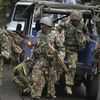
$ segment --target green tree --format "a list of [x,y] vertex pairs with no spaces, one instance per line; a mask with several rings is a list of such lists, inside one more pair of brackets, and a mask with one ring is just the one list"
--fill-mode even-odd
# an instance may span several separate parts
[[8,19],[6,18],[6,14],[11,12],[14,7],[15,3],[20,0],[0,0],[0,26],[5,25]]
[[6,14],[9,9],[10,2],[8,1],[10,0],[0,0],[0,25],[4,25],[6,22]]

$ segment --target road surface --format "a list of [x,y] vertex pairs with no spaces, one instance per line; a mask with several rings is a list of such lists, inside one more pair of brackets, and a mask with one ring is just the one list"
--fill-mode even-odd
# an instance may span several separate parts
[[[23,99],[19,96],[18,92],[18,88],[12,80],[13,75],[12,72],[13,71],[11,67],[10,69],[8,65],[8,68],[7,65],[4,69],[4,73],[3,84],[0,90],[0,94],[1,100],[21,100]],[[66,96],[68,95],[64,96],[60,96],[58,95],[56,99],[57,100],[87,100],[86,97],[81,96],[83,97],[79,96],[81,97],[77,96],[78,97],[74,96]],[[31,100],[29,96],[24,96],[24,98],[23,96],[24,100]],[[42,100],[45,100],[45,98],[42,98]]]

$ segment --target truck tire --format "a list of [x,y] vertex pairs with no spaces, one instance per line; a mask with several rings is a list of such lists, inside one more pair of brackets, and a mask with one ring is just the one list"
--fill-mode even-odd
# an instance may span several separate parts
[[96,97],[97,98],[99,98],[98,100],[100,100],[100,98],[99,97],[100,95],[100,74],[97,75],[93,77],[95,78],[91,81],[89,82],[88,83],[86,87],[86,95],[88,99],[91,99],[96,100]]
[[86,89],[83,83],[79,86],[74,86],[73,89],[73,95],[75,96],[82,97],[86,97]]
[[100,75],[99,73],[98,79],[99,83],[97,96],[96,100],[100,100]]

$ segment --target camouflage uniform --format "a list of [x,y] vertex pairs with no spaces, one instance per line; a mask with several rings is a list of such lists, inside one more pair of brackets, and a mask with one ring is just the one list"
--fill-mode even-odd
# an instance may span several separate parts
[[12,50],[17,53],[17,55],[19,55],[22,51],[23,50],[19,47],[18,43],[19,45],[21,41],[22,40],[20,36],[14,32],[5,30],[6,29],[0,29],[0,56],[1,54],[0,61],[0,80],[2,76],[3,66],[4,62],[3,61],[4,58],[9,59],[10,57],[11,61],[15,59],[16,57],[18,60],[18,56],[15,57],[14,58],[15,54],[15,53],[13,55]]
[[16,66],[17,66],[19,62],[19,58],[20,54],[22,51],[21,45],[22,43],[23,38],[18,34],[14,32],[10,31],[6,31],[7,35],[8,33],[9,41],[9,46],[11,57],[12,57],[11,62],[11,66],[15,67]]
[[36,97],[40,97],[42,95],[42,91],[46,83],[47,83],[48,87],[47,88],[48,96],[55,96],[55,83],[57,80],[57,76],[56,69],[57,69],[55,65],[55,60],[54,58],[48,59],[48,55],[51,55],[53,58],[54,53],[50,53],[46,46],[46,45],[48,42],[49,41],[54,48],[58,51],[59,55],[63,56],[64,54],[64,48],[62,43],[59,38],[59,35],[58,37],[56,33],[55,35],[55,30],[53,33],[53,31],[50,33],[44,33],[41,31],[40,30],[37,34],[37,38],[38,46],[39,46],[36,51],[36,52],[38,56],[37,60],[36,61],[34,66],[33,67],[32,74],[33,88],[31,90],[31,95],[33,98]]
[[5,33],[3,29],[0,29],[0,79],[1,81],[3,69],[4,63],[3,61],[5,56],[6,59],[9,59],[10,56],[9,51],[9,45],[8,38]]
[[23,61],[23,62],[17,65],[14,69],[14,79],[13,79],[15,83],[19,86],[23,87],[24,89],[28,87],[28,85],[32,84],[31,83],[30,74],[30,70],[28,66],[29,62],[28,64],[28,61]]
[[[73,26],[75,27],[72,26],[71,21],[68,22],[71,24],[67,24],[66,29],[65,40],[66,54],[66,58],[69,63],[69,68],[70,68],[72,73],[68,73],[71,74],[72,74],[72,80],[70,79],[69,78],[67,75],[65,75],[66,79],[66,85],[72,85],[70,86],[74,85],[74,79],[76,68],[76,64],[78,60],[77,57],[78,59],[77,54],[77,50],[78,52],[79,48],[84,47],[87,39],[88,38],[84,35],[87,34],[83,32],[86,32],[86,29],[85,29],[82,22],[81,21],[82,18],[80,17],[82,16],[81,13],[82,12],[73,12],[70,16],[70,20],[71,20],[74,19],[80,21],[77,23],[77,27]],[[84,31],[83,30],[84,27]],[[75,29],[76,28],[78,29]]]
[[[57,76],[55,62],[56,62],[55,60],[57,59],[53,59],[54,53],[50,53],[47,48],[46,46],[47,42],[50,42],[55,49],[57,49],[59,56],[61,56],[63,60],[64,56],[64,47],[58,36],[55,32],[53,29],[53,31],[49,33],[50,32],[45,33],[41,31],[38,32],[36,38],[36,43],[38,44],[38,48],[36,45],[37,48],[33,51],[35,55],[33,55],[37,57],[36,58],[34,62],[36,62],[31,65],[31,68],[33,68],[32,72],[31,70],[30,70],[28,61],[25,61],[18,65],[14,68],[14,76],[15,74],[14,80],[18,85],[24,87],[25,89],[23,90],[30,90],[31,92],[31,97],[34,98],[40,97],[45,84],[46,82],[48,85],[47,89],[48,93],[48,97],[50,94],[50,96],[54,96],[55,94],[55,85],[54,87],[56,80],[57,82]],[[52,57],[47,57],[50,55]]]
[[[84,27],[82,21],[81,23],[82,16],[81,12],[75,11],[76,12],[72,12],[68,19],[64,24],[60,25],[59,24],[58,31],[60,28],[60,30],[64,29],[65,35],[65,49],[66,53],[65,60],[67,60],[69,64],[67,64],[67,65],[70,70],[68,73],[69,73],[72,78],[68,77],[67,73],[66,75],[65,73],[66,85],[72,87],[74,84],[74,77],[76,69],[77,57],[77,52],[79,48],[85,46],[86,40],[87,40],[87,36],[83,34],[85,33],[84,32],[86,32],[85,27],[83,32],[83,27]],[[78,21],[77,26],[77,27],[72,25],[72,24],[71,20],[75,20]]]

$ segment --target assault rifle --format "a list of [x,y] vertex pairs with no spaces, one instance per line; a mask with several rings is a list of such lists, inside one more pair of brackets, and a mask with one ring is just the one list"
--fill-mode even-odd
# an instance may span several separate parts
[[[68,67],[69,66],[66,66],[64,62],[60,57],[56,51],[51,45],[47,45],[48,48],[50,52],[55,52],[57,59],[62,68],[63,68],[65,72],[71,79],[73,77],[71,75],[73,74],[72,73]],[[72,74],[68,74],[67,73],[71,72],[70,73]]]

